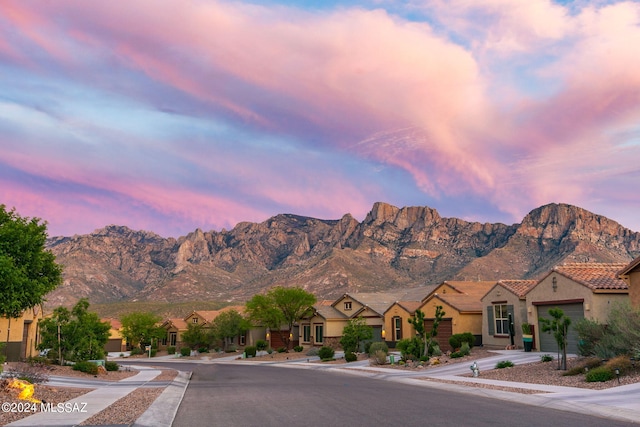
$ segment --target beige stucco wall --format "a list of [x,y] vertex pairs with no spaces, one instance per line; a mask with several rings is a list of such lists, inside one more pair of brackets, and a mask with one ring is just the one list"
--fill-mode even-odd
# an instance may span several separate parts
[[640,310],[640,268],[638,271],[634,271],[629,274],[628,284],[629,286],[629,295],[630,301],[633,307]]
[[[350,317],[359,310],[363,308],[363,305],[356,301],[352,298],[347,295],[340,298],[334,304],[334,308],[338,311],[344,314],[345,316]],[[351,310],[345,310],[345,303],[351,302]]]
[[[0,342],[6,343],[8,337],[8,351],[10,361],[13,361],[20,357],[30,357],[38,355],[36,338],[37,334],[38,322],[42,317],[42,308],[38,306],[24,311],[21,317],[8,319],[6,318],[0,318]],[[23,340],[26,327],[26,340]]]
[[466,332],[470,332],[475,335],[482,335],[482,313],[460,313],[457,309],[445,302],[437,298],[429,298],[419,309],[424,312],[426,319],[431,319],[435,317],[436,306],[438,305],[442,306],[445,313],[443,318],[452,320],[452,333],[455,334]]
[[393,317],[400,317],[402,326],[402,338],[406,338],[415,336],[415,329],[408,321],[408,319],[414,317],[398,304],[394,303],[386,312],[384,316],[384,322],[385,340],[390,342],[394,341],[393,330],[394,332]]
[[522,330],[521,326],[524,322],[528,322],[527,317],[526,300],[520,300],[518,296],[505,288],[498,285],[491,290],[482,298],[483,308],[482,333],[483,341],[483,345],[496,348],[504,348],[511,344],[510,336],[489,335],[489,319],[487,315],[487,307],[493,308],[494,303],[513,305],[514,309],[514,314],[513,318],[515,335],[514,340],[515,345],[521,348],[523,346],[522,341]]

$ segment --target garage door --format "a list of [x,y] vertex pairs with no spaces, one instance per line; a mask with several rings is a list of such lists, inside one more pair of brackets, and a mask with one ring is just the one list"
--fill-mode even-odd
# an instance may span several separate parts
[[[578,342],[578,335],[576,331],[573,327],[578,321],[584,318],[583,303],[574,303],[572,304],[546,305],[537,307],[538,313],[538,318],[552,319],[548,312],[549,309],[557,307],[563,310],[565,316],[569,317],[571,320],[571,325],[568,332],[568,339],[567,352],[571,354],[577,354],[578,350],[577,346]],[[540,351],[550,353],[558,351],[558,346],[552,333],[542,332],[542,325],[539,321],[538,329],[540,338]]]
[[[440,349],[445,352],[450,349],[449,340],[452,334],[452,319],[451,318],[447,319],[442,319],[438,326],[437,334],[435,338],[439,345]],[[427,332],[430,332],[433,326],[434,319],[425,319],[425,328]]]

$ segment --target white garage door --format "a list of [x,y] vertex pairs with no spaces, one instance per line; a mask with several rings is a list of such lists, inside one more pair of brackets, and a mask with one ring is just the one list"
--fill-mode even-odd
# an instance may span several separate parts
[[[538,313],[538,319],[543,318],[552,319],[548,312],[549,309],[557,307],[563,310],[565,316],[569,317],[571,320],[571,325],[568,332],[568,339],[567,352],[571,354],[577,354],[578,350],[577,346],[578,342],[578,335],[573,326],[580,320],[584,318],[583,303],[575,303],[571,304],[547,305],[537,307]],[[539,322],[538,328],[540,339],[540,351],[550,353],[557,352],[558,346],[552,333],[548,333],[542,332],[542,326]]]

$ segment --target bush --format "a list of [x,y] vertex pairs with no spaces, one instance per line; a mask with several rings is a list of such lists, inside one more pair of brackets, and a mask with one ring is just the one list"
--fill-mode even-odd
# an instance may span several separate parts
[[293,348],[294,352],[302,352],[304,348],[302,347],[304,346],[298,345]]
[[111,361],[106,361],[105,364],[105,369],[108,371],[117,371],[120,369],[120,365],[118,363]]
[[615,378],[614,372],[607,366],[601,366],[591,370],[586,373],[585,380],[588,382],[605,382]]
[[439,345],[437,343],[433,343],[431,347],[431,349],[430,354],[437,357],[442,355],[442,352]]
[[460,349],[460,353],[464,356],[466,356],[470,354],[471,353],[470,346],[466,341],[463,341],[461,346]]
[[346,353],[345,354],[345,358],[346,362],[352,362],[357,361],[358,358],[356,354],[352,352],[348,352]]
[[402,359],[406,361],[409,360],[416,360],[423,355],[424,345],[417,337],[399,340],[396,344],[396,348],[401,351]]
[[599,367],[601,364],[601,360],[597,358],[588,358],[564,373],[563,372],[563,376],[572,376],[581,374],[585,373],[585,367],[587,371]]
[[229,344],[225,352],[228,353],[230,353],[237,352],[237,348],[236,345],[232,344]]
[[167,351],[169,355],[172,355],[176,353],[176,347],[174,346],[169,346],[168,348],[167,346]]
[[181,356],[185,357],[190,356],[191,352],[191,349],[188,347],[182,347],[181,346],[180,351]]
[[[364,353],[369,354],[371,354],[371,347],[373,343],[372,341],[366,341],[364,345]],[[385,344],[386,346],[386,343]]]
[[475,341],[475,338],[473,334],[469,332],[464,332],[466,333],[456,334],[452,335],[449,339],[449,343],[453,350],[457,350],[461,348],[463,342],[467,342],[467,343],[471,349]]
[[98,365],[95,364],[91,362],[85,361],[79,361],[74,364],[72,368],[74,370],[82,372],[93,375],[97,375],[98,373]]
[[276,349],[278,353],[283,353],[287,352],[287,348],[285,347],[280,347]]
[[321,360],[332,360],[334,357],[335,351],[332,347],[324,346],[319,349],[318,354]]
[[460,358],[464,356],[460,351],[455,351],[457,352],[452,352],[449,357],[452,358]]
[[141,348],[137,347],[135,347],[131,349],[130,354],[132,356],[136,355],[140,355],[144,353],[144,352]]
[[157,353],[158,350],[153,348],[150,351],[150,357],[155,357]]
[[545,354],[541,356],[541,362],[550,362],[554,360],[554,357],[552,355],[548,354]]
[[514,366],[513,362],[509,361],[510,360],[506,360],[504,361],[500,361],[496,364],[495,368],[498,369],[500,369],[512,367]]
[[246,346],[244,350],[246,356],[249,357],[255,357],[257,353],[257,347],[255,346]]
[[258,351],[262,351],[266,350],[268,346],[268,342],[265,340],[257,340],[256,343],[256,348]]
[[318,356],[318,353],[319,351],[317,347],[312,347],[307,351],[306,355],[309,356]]
[[206,347],[200,347],[198,350],[199,353],[209,353],[209,349]]
[[632,370],[632,365],[629,357],[625,356],[619,356],[609,360],[604,365],[614,372],[617,368],[621,374],[627,373]]
[[389,349],[387,344],[384,342],[374,342],[370,344],[368,354],[370,355],[374,355],[378,351],[382,351],[386,354],[388,354]]
[[370,359],[370,364],[375,365],[386,365],[387,363],[387,352],[386,352],[382,350],[379,350],[374,353]]
[[267,351],[268,354],[272,354],[274,350],[272,349],[274,348],[268,347],[266,351]]

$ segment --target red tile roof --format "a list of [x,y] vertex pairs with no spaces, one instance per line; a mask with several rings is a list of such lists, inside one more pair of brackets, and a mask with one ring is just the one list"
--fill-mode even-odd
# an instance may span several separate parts
[[514,294],[520,298],[522,298],[539,282],[536,280],[499,280],[497,283]]
[[629,264],[621,263],[568,263],[555,267],[552,271],[565,276],[593,290],[627,290],[629,285],[618,277],[619,272]]

